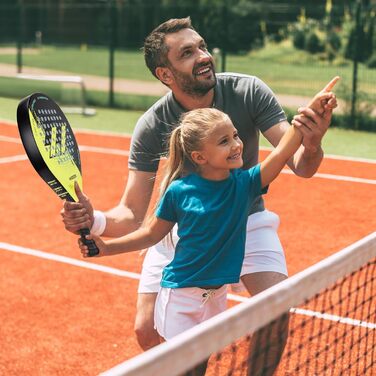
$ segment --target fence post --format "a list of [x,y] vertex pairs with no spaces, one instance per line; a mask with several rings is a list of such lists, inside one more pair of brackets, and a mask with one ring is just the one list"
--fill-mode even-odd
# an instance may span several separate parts
[[25,20],[24,11],[25,13],[24,6],[25,6],[23,0],[18,0],[17,4],[18,20],[18,25],[17,46],[17,73],[22,73],[22,64],[23,66],[22,57],[22,46],[23,42],[24,30],[25,25],[24,24]]
[[358,70],[358,63],[361,51],[362,46],[361,41],[361,26],[362,28],[361,20],[361,16],[362,0],[357,0],[356,7],[356,15],[355,36],[353,54],[353,75],[352,86],[351,109],[351,123],[354,124],[354,129],[358,129],[358,121],[356,111],[357,92]]
[[110,0],[110,13],[109,17],[110,27],[110,32],[109,55],[109,106],[114,108],[114,87],[115,69],[114,64],[115,66],[115,53],[117,41],[117,9],[115,0]]
[[226,70],[227,47],[228,45],[228,24],[229,20],[228,11],[228,1],[225,1],[222,11],[222,26],[223,34],[222,38],[221,55],[221,72],[225,72]]

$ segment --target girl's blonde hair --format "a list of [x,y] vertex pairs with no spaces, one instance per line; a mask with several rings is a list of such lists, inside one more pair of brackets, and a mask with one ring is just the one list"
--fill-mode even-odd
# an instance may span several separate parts
[[223,122],[229,120],[228,115],[214,108],[203,108],[190,111],[181,116],[178,127],[174,129],[171,135],[169,143],[169,155],[165,166],[164,173],[160,188],[159,200],[173,181],[184,176],[195,164],[191,157],[192,152],[202,150],[205,141],[215,129],[215,125]]

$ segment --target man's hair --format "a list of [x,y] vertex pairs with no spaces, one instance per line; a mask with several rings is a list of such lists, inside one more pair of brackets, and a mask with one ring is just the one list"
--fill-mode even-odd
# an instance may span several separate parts
[[145,39],[143,48],[144,54],[145,62],[147,66],[153,75],[157,78],[155,71],[157,67],[164,67],[168,66],[168,61],[167,57],[168,51],[168,47],[165,43],[165,36],[169,34],[175,33],[181,30],[186,29],[190,29],[194,30],[193,26],[192,26],[190,17],[185,17],[187,18],[171,19],[163,23],[153,30]]

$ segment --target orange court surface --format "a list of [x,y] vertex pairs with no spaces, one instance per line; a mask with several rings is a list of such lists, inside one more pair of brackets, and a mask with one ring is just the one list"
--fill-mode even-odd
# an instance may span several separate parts
[[[16,125],[3,122],[0,126],[0,207],[3,218],[0,230],[0,259],[1,265],[0,288],[1,345],[0,375],[96,375],[142,352],[137,343],[133,328],[136,306],[138,279],[144,257],[137,252],[105,258],[82,259],[77,244],[77,237],[64,229],[60,214],[62,203],[36,173],[25,154]],[[290,276],[353,243],[374,231],[376,227],[376,161],[328,157],[323,162],[316,176],[311,179],[297,178],[286,169],[271,186],[265,198],[267,208],[279,214],[281,219],[279,234],[285,250]],[[130,137],[76,130],[75,134],[81,150],[84,190],[91,200],[95,208],[105,210],[117,204],[123,192],[127,177],[127,159]],[[262,159],[268,151],[263,149],[260,154]]]

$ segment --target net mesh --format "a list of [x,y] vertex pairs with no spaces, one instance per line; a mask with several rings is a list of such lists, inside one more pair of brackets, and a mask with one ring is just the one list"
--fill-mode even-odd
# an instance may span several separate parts
[[300,273],[243,303],[238,305],[159,346],[104,373],[106,375],[150,375],[154,374],[173,375],[292,375],[376,375],[376,352],[375,348],[376,324],[376,232],[360,241]]
[[[376,371],[375,342],[376,315],[375,310],[376,305],[375,274],[376,260],[375,258],[358,270],[341,279],[331,286],[325,289],[298,307],[291,309],[289,315],[283,315],[253,334],[249,334],[210,358],[206,375],[247,375],[268,374],[278,365],[275,375],[371,375]],[[280,362],[278,362],[278,349],[283,347],[287,326],[289,326],[286,345]]]

